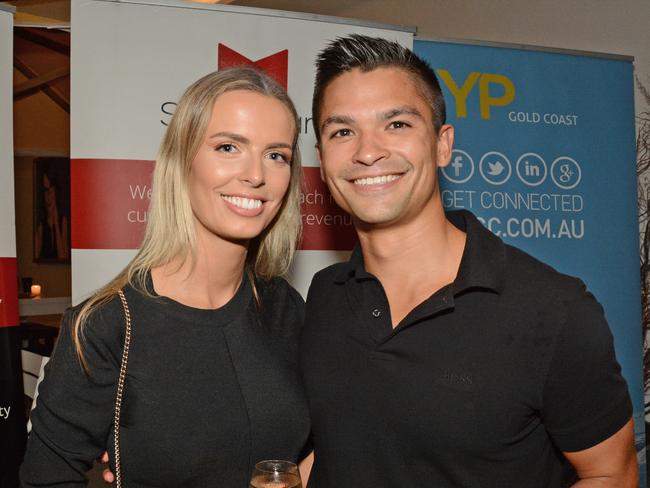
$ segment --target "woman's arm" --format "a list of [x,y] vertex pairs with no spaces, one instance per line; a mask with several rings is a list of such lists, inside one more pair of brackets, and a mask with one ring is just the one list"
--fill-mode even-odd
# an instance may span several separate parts
[[314,451],[311,451],[299,464],[299,469],[301,477],[303,487],[307,486],[311,470],[313,465],[314,459]]
[[39,387],[39,394],[36,407],[32,413],[32,432],[29,439],[24,462],[20,469],[21,487],[50,486],[73,487],[86,485],[86,473],[94,460],[105,450],[111,426],[119,361],[121,357],[121,324],[116,319],[114,302],[94,314],[85,329],[84,352],[91,370],[89,376],[84,372],[77,357],[72,337],[73,313],[69,310],[64,317],[57,345],[51,360],[46,367],[44,380]]

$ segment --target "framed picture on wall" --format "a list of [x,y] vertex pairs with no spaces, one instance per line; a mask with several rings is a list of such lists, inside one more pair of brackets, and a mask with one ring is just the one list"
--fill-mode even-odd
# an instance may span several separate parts
[[70,263],[70,158],[45,157],[34,159],[34,191],[34,261],[41,263]]

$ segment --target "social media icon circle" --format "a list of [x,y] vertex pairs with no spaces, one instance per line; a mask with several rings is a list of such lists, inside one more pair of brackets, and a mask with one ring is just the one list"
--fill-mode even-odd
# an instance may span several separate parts
[[507,157],[501,153],[493,151],[483,155],[479,163],[479,171],[484,180],[493,185],[502,185],[508,181],[512,173],[512,169],[511,164]]
[[581,182],[581,169],[579,164],[574,159],[567,156],[561,156],[553,161],[550,172],[552,180],[559,188],[567,190],[574,188]]
[[441,168],[441,171],[445,178],[451,182],[459,184],[467,182],[473,175],[475,170],[474,162],[470,155],[466,152],[455,148],[452,152],[451,160],[447,166]]
[[520,180],[527,186],[537,186],[543,183],[546,179],[548,172],[546,163],[540,155],[531,152],[523,154],[517,161],[516,166],[516,173]]

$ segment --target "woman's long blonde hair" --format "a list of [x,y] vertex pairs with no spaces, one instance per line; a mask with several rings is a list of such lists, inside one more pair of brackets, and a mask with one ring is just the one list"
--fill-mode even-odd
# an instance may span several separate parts
[[147,294],[147,277],[152,268],[166,264],[178,256],[196,261],[196,233],[187,182],[192,163],[203,141],[216,99],[224,93],[235,90],[246,90],[273,97],[285,105],[294,118],[293,152],[289,187],[278,214],[261,235],[251,240],[247,255],[247,273],[263,279],[284,275],[289,268],[300,232],[300,202],[301,176],[300,157],[297,143],[299,127],[299,119],[293,103],[285,91],[267,75],[253,68],[233,68],[208,74],[188,87],[178,103],[174,114],[162,140],[153,175],[152,192],[145,235],[141,248],[127,267],[83,304],[74,319],[73,337],[78,357],[85,372],[89,371],[82,345],[84,328],[91,314],[109,301],[128,283]]

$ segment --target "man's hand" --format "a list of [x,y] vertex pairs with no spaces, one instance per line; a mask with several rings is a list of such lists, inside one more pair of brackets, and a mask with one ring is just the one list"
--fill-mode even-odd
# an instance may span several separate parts
[[572,488],[637,488],[639,481],[639,473],[634,443],[634,431],[632,418],[621,429],[609,438],[590,448],[576,452],[564,452],[565,456],[574,467],[580,479]]
[[[102,473],[102,477],[105,483],[110,484],[111,484],[115,481],[115,477],[114,475],[110,470],[110,468],[105,468]],[[100,459],[100,463],[107,465],[109,461],[109,456],[107,451],[105,451],[102,455]]]

